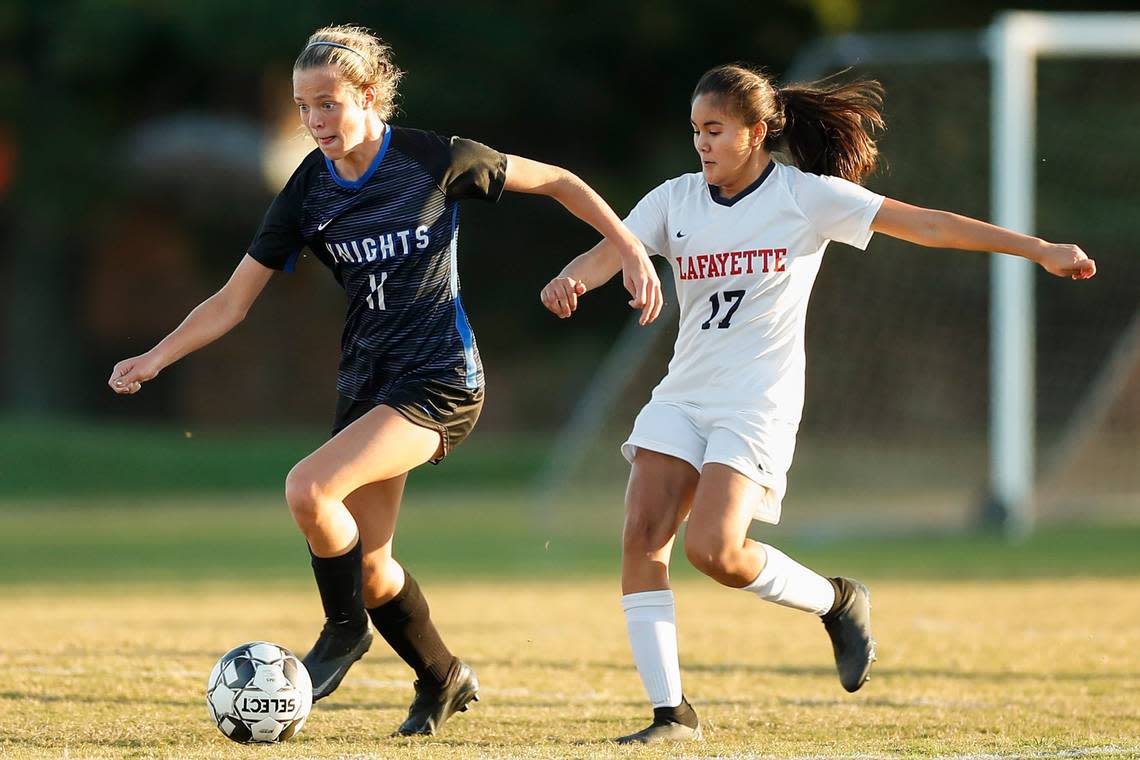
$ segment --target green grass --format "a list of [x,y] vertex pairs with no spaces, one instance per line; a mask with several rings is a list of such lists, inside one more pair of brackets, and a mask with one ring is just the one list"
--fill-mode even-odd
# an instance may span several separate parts
[[621,493],[583,491],[541,508],[520,489],[420,487],[413,483],[401,515],[396,554],[420,577],[449,645],[478,668],[484,701],[447,725],[445,736],[428,741],[389,740],[410,699],[410,673],[378,640],[335,697],[318,705],[300,737],[280,747],[243,747],[227,742],[207,721],[202,684],[216,657],[240,641],[264,638],[304,651],[321,616],[303,544],[278,494],[236,493],[229,496],[67,496],[0,500],[0,758],[488,758],[834,758],[1140,756],[1134,697],[1140,685],[1140,526],[1048,526],[1016,547],[992,535],[811,540],[768,527],[762,535],[821,572],[853,574],[872,583],[880,657],[872,683],[856,695],[846,695],[835,681],[826,639],[810,617],[766,605],[697,576],[677,551],[674,572],[685,688],[706,723],[707,740],[699,746],[619,750],[605,739],[641,727],[649,714],[628,653],[617,595]]
[[[319,430],[234,431],[223,429],[186,429],[151,425],[124,426],[74,421],[0,419],[0,499],[35,499],[62,496],[121,496],[133,504],[139,495],[177,495],[210,492],[230,494],[279,491],[291,466],[324,442],[326,436]],[[416,474],[420,487],[444,487],[455,481],[470,485],[524,483],[538,471],[546,453],[545,440],[531,437],[481,435],[479,446],[461,446],[448,459],[446,468],[423,467]]]
[[[88,505],[89,509],[143,507],[173,499],[222,504],[277,501],[289,468],[326,439],[323,430],[270,430],[184,429],[166,426],[0,418],[0,503],[47,504],[63,501]],[[954,532],[975,524],[985,477],[985,443],[969,437],[939,438],[937,443],[905,440],[853,440],[824,436],[800,440],[780,528],[769,535],[839,539],[873,535]],[[549,435],[489,434],[481,430],[472,441],[453,452],[443,465],[418,467],[409,480],[409,494],[430,512],[437,502],[485,505],[505,492],[509,510],[521,509],[523,524],[556,525],[561,517],[541,515],[543,508],[527,503],[551,453],[553,440]],[[607,540],[613,535],[611,518],[619,508],[629,468],[617,450],[622,435],[612,430],[599,437],[585,459],[560,483],[548,486],[560,503],[555,508],[583,521],[599,521]],[[1099,485],[1070,483],[1040,505],[1042,514],[1048,519],[1134,521],[1136,484],[1103,479]],[[1126,472],[1130,440],[1096,451],[1096,460],[1111,472]],[[471,509],[465,507],[456,517],[462,522]],[[1006,551],[998,541],[992,551]]]
[[[102,497],[0,501],[0,585],[217,581],[236,576],[260,582],[308,583],[305,545],[279,496],[241,494],[228,497],[107,498]],[[478,488],[469,492],[409,487],[396,540],[396,555],[419,574],[437,578],[474,577],[487,578],[613,576],[618,571],[622,506],[614,494],[539,506],[522,491]],[[927,580],[1140,576],[1140,524],[1045,526],[1022,543],[1011,545],[999,536],[980,535],[835,538],[816,542],[768,527],[754,529],[757,536],[781,547],[824,572],[883,578]],[[678,550],[674,566],[678,577],[696,577]]]

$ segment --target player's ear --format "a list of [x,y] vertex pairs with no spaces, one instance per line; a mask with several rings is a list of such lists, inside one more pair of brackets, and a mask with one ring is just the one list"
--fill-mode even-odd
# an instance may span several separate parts
[[768,130],[766,122],[760,120],[752,129],[752,137],[751,142],[753,149],[759,149],[764,143]]

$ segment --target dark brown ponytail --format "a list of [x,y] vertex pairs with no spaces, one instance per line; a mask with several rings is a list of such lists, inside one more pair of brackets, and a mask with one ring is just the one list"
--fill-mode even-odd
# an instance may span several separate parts
[[859,81],[845,84],[825,82],[785,87],[778,90],[777,97],[783,112],[783,124],[776,135],[780,145],[790,154],[801,169],[812,173],[832,175],[858,182],[874,170],[878,155],[878,149],[870,131],[886,127],[881,112],[884,88],[876,81]]
[[770,152],[786,152],[801,170],[818,174],[831,175],[858,182],[872,172],[876,165],[878,150],[870,132],[886,127],[882,115],[883,87],[874,80],[841,83],[825,80],[805,85],[797,85],[776,89],[765,73],[736,64],[715,67],[702,76],[693,92],[693,99],[704,94],[718,95],[748,126],[764,121],[768,129],[764,147]]

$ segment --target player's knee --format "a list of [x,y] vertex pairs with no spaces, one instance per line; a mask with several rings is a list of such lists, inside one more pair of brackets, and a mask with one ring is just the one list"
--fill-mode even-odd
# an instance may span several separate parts
[[717,568],[718,553],[715,547],[709,541],[696,537],[690,526],[690,530],[686,533],[683,548],[687,559],[694,568],[707,575],[711,575]]
[[684,547],[686,558],[697,570],[719,582],[724,583],[735,576],[738,550],[730,546],[718,535],[711,533],[703,533],[690,527],[685,536]]
[[626,516],[623,531],[623,552],[628,556],[651,554],[663,548],[674,535],[670,521],[661,519],[660,515],[656,515],[644,502],[640,503],[634,500],[627,500]]
[[286,501],[296,523],[303,529],[316,523],[319,518],[322,505],[326,499],[321,482],[305,467],[303,462],[295,466],[286,477],[285,490]]

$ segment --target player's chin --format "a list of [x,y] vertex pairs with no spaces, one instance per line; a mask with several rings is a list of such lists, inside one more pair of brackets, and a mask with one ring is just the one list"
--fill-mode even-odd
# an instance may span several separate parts
[[722,176],[721,173],[714,170],[715,171],[704,171],[703,176],[705,181],[708,185],[719,188],[725,184],[726,177]]
[[330,139],[318,139],[317,144],[323,155],[331,160],[338,160],[344,157],[345,153],[342,142],[335,137]]

